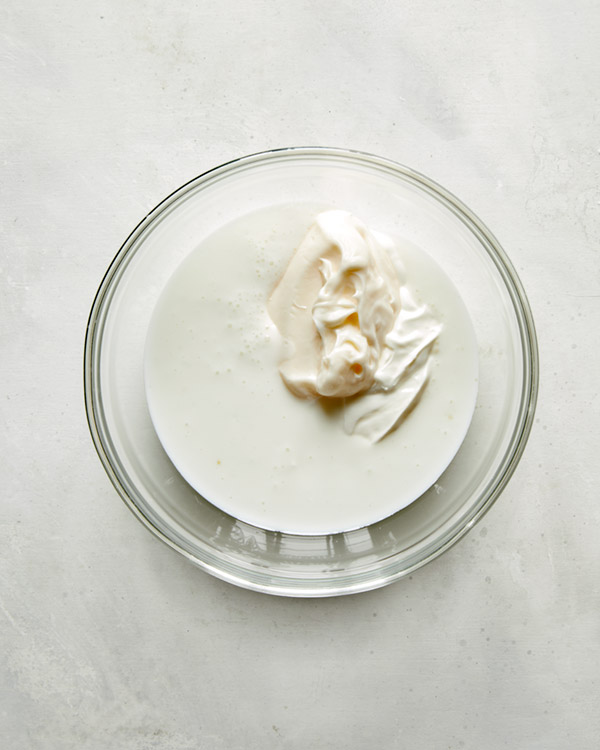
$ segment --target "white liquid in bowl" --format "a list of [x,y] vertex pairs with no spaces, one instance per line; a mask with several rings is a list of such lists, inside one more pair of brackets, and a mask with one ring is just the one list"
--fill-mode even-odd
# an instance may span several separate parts
[[148,332],[145,359],[146,394],[153,423],[165,451],[186,481],[213,504],[243,521],[272,530],[301,534],[329,534],[365,526],[386,517],[413,502],[438,479],[460,447],[471,421],[477,393],[477,344],[468,312],[450,279],[425,252],[396,238],[408,279],[418,301],[429,305],[443,326],[433,351],[430,379],[417,405],[395,431],[376,444],[344,431],[341,411],[326,399],[309,401],[292,396],[277,371],[282,356],[281,339],[267,312],[267,299],[318,212],[330,208],[302,205],[273,206],[234,220],[203,241],[172,275],[159,299]]

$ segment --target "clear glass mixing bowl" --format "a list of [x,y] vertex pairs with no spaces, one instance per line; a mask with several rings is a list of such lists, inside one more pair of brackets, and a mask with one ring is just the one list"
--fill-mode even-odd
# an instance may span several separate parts
[[[376,588],[401,578],[441,554],[473,527],[500,494],[521,458],[531,427],[538,388],[538,355],[533,319],[522,286],[511,264],[493,235],[469,209],[435,182],[405,167],[373,155],[331,148],[288,148],[248,156],[213,169],[183,186],[158,205],[132,232],[110,265],[94,300],[87,328],[84,359],[85,403],[91,434],[101,461],[116,489],[131,510],[155,535],[211,574],[243,587],[272,594],[311,597],[345,594]],[[198,494],[181,478],[165,454],[153,428],[146,404],[143,377],[143,351],[150,315],[174,268],[208,235],[228,221],[261,207],[292,202],[338,204],[384,232],[389,228],[428,252],[452,279],[467,306],[475,326],[480,356],[479,392],[474,418],[460,451],[436,484],[409,507],[369,527],[336,535],[302,536],[266,531],[230,517]]]

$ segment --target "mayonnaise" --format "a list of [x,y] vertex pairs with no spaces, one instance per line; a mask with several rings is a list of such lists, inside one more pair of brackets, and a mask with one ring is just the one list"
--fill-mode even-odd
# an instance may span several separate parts
[[426,305],[417,304],[405,280],[405,274],[393,243],[387,236],[370,230],[358,219],[347,211],[333,210],[319,214],[294,255],[268,301],[268,311],[291,353],[280,363],[279,372],[288,389],[300,398],[314,399],[322,397],[344,400],[344,425],[347,432],[360,435],[376,443],[399,425],[403,418],[416,404],[428,380],[433,346],[441,330],[441,325]]

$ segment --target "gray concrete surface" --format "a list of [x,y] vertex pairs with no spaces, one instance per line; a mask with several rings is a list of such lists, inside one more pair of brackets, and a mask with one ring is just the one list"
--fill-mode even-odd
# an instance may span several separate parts
[[[429,3],[205,0],[191,3],[7,0],[0,10],[1,245],[0,250],[0,472],[0,734],[5,748],[220,750],[410,748],[551,750],[597,748],[600,734],[598,667],[600,654],[599,433],[598,365],[600,197],[600,11],[597,2],[582,0]],[[195,569],[138,524],[113,491],[89,440],[82,399],[82,348],[87,315],[102,274],[129,231],[165,195],[204,170],[244,154],[285,145],[332,145],[374,152],[422,171],[455,193],[489,225],[509,253],[527,290],[538,328],[543,376],[536,422],[522,462],[499,503],[458,546],[405,581],[354,597],[313,601],[277,599],[235,588]]]

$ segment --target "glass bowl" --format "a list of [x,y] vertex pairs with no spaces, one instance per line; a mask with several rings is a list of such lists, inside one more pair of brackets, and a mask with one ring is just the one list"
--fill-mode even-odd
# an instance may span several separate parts
[[[211,574],[235,584],[265,593],[309,597],[347,594],[377,588],[401,578],[443,553],[473,527],[501,493],[522,455],[532,424],[538,385],[538,352],[532,315],[520,281],[498,241],[469,209],[435,182],[403,166],[369,154],[330,148],[287,148],[248,156],[217,167],[179,188],[145,217],[129,236],[110,265],[93,302],[86,335],[84,359],[85,404],[91,434],[99,456],[115,488],[140,521],[160,539]],[[224,513],[193,490],[174,469],[156,436],[147,408],[143,378],[143,352],[150,316],[168,278],[186,256],[207,236],[228,221],[254,210],[282,203],[330,203],[334,201],[384,233],[388,227],[426,251],[442,267],[458,289],[474,323],[479,349],[479,392],[473,421],[458,454],[438,481],[412,505],[371,526],[335,535],[305,536],[270,531],[250,525]]]

